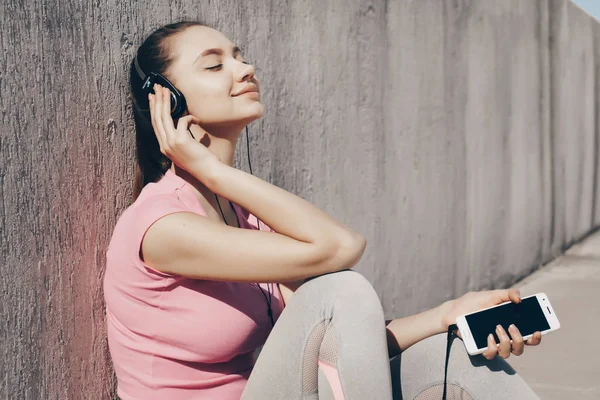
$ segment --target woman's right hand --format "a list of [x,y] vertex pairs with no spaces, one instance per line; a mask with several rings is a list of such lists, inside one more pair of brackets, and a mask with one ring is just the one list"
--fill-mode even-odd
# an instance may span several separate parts
[[175,127],[171,114],[171,97],[170,90],[155,83],[154,88],[155,94],[149,94],[149,100],[152,125],[160,146],[160,151],[173,162],[180,167],[191,173],[195,172],[203,175],[210,172],[213,167],[215,162],[221,162],[217,155],[211,151],[205,146],[191,137],[187,131],[189,126],[193,123],[197,124],[200,122],[198,118],[190,114],[178,119],[177,127]]

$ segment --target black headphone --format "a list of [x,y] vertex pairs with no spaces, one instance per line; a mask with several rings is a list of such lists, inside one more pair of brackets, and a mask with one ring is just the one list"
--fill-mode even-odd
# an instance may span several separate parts
[[136,54],[134,61],[134,65],[138,74],[143,81],[142,89],[146,94],[150,93],[154,94],[154,90],[153,87],[155,82],[169,89],[171,94],[171,115],[174,120],[181,117],[187,108],[187,104],[184,96],[171,82],[160,73],[152,72],[147,76],[144,73],[139,65]]
[[[139,76],[143,81],[142,90],[146,93],[154,93],[153,84],[157,83],[170,90],[171,98],[171,115],[173,119],[180,118],[187,109],[187,103],[183,94],[165,77],[161,73],[151,72],[147,75],[145,74],[138,63],[137,54],[135,55],[134,62],[135,68]],[[263,290],[257,282],[256,284],[263,294],[266,300],[268,307],[268,315],[271,321],[272,327],[275,324],[271,307],[271,290],[267,283],[267,290],[269,294],[268,299]],[[248,128],[246,124],[246,138],[248,154],[248,161],[251,175],[252,173],[252,169],[250,161],[250,155],[248,135]],[[257,216],[258,231],[260,229],[260,221]],[[221,213],[226,224],[227,224],[222,209]],[[189,134],[193,137],[191,131],[188,127]],[[221,209],[221,207],[217,198],[217,203]]]

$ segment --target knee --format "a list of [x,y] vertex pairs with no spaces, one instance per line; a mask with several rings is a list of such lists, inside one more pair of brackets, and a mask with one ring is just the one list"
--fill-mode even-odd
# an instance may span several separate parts
[[348,269],[338,271],[330,272],[308,278],[303,285],[324,286],[330,291],[345,293],[371,292],[375,290],[367,278],[356,270]]
[[363,309],[375,310],[381,313],[383,319],[383,311],[380,299],[376,291],[370,282],[364,275],[357,271],[350,269],[343,270],[324,274],[309,278],[301,287],[312,288],[322,295],[328,294],[334,297],[339,303]]

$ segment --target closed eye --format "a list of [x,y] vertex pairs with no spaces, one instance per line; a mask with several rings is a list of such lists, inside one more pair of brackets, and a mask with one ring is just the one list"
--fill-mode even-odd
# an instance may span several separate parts
[[[219,64],[213,67],[209,67],[205,69],[209,70],[216,70],[222,66],[222,64]],[[241,61],[245,64],[249,64],[249,62],[243,61]]]

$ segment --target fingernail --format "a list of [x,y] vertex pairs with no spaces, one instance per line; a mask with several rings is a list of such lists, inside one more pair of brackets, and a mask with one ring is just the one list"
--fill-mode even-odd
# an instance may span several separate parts
[[492,340],[494,340],[492,333],[491,335],[490,333],[488,338]]
[[497,325],[496,329],[500,331],[502,330],[502,326],[500,325],[501,324]]
[[515,329],[515,325],[513,324],[512,323],[509,327],[509,329]]

